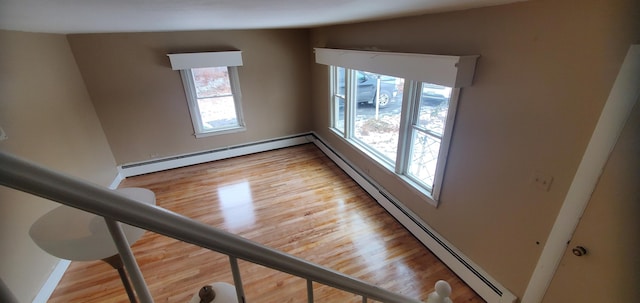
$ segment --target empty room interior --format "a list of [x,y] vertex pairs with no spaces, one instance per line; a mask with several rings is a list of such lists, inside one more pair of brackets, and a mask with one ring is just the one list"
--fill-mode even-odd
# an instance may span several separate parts
[[[640,295],[640,219],[640,107],[637,103],[640,85],[640,2],[635,0],[425,1],[194,1],[122,3],[0,0],[0,151],[103,188],[141,187],[153,190],[157,205],[216,227],[288,253],[425,302],[435,285],[411,286],[412,274],[430,282],[449,278],[458,302],[635,302]],[[13,188],[4,174],[0,194],[0,274],[3,298],[13,297],[19,302],[47,302],[71,275],[87,275],[98,262],[69,262],[45,252],[29,235],[34,223],[61,204]],[[146,271],[151,294],[156,302],[187,302],[204,281],[234,281],[224,257],[198,259],[226,269],[220,274],[174,277],[193,287],[163,285],[159,276],[171,276],[171,262],[188,262],[196,250],[159,248],[149,255],[160,235],[148,231],[132,248],[145,276],[145,265],[158,261],[165,268]],[[347,267],[350,261],[338,262],[341,248],[320,249],[340,242],[317,239],[315,233],[340,230],[340,222],[378,230],[386,247],[410,243],[412,256],[431,255],[443,269],[435,272],[415,261],[403,270],[388,251],[382,259],[370,254],[376,241],[353,234],[348,237],[365,249],[349,252],[378,271],[393,269],[388,281],[363,274],[372,271]],[[307,300],[305,282],[251,267],[240,262],[249,302],[298,302]],[[234,228],[246,220],[261,221],[241,211],[230,214],[235,223],[222,224],[223,190],[232,190],[230,202],[249,192],[255,202],[250,213],[274,215],[274,226],[264,225],[257,234]],[[115,269],[107,268],[118,298],[86,297],[73,302],[128,302]],[[271,278],[280,297],[252,293],[261,277]],[[312,288],[318,302],[361,302],[336,296],[318,287]],[[329,220],[336,226],[312,226],[340,208],[356,221]],[[300,223],[285,233],[272,234],[285,219]],[[207,208],[197,203],[213,199],[221,206]],[[277,217],[276,206],[285,208],[288,217]],[[100,276],[92,286],[100,293]]]

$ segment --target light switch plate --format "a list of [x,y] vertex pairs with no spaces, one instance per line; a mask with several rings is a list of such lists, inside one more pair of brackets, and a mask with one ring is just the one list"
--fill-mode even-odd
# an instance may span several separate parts
[[0,128],[0,141],[2,141],[8,139],[8,137],[5,132],[2,128],[1,126]]

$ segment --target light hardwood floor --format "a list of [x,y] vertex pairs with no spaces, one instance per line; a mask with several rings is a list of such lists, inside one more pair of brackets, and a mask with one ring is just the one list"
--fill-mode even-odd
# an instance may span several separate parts
[[[156,192],[157,205],[265,245],[342,272],[398,293],[423,300],[427,298],[437,280],[447,280],[453,287],[453,302],[485,302],[467,286],[398,223],[364,191],[317,148],[311,144],[294,147],[129,178],[122,183],[121,187],[144,187]],[[219,281],[233,283],[226,256],[147,231],[132,248],[155,302],[187,302],[202,285]],[[48,302],[129,302],[115,270],[101,261],[89,262],[73,262]],[[306,302],[306,280],[246,262],[239,261],[247,302]],[[315,302],[361,302],[361,298],[314,282]]]

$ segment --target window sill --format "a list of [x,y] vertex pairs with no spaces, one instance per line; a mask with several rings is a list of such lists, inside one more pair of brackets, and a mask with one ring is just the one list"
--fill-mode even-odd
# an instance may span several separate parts
[[402,175],[400,175],[396,173],[396,177],[397,176],[403,181],[409,185],[414,190],[420,194],[424,196],[426,202],[433,206],[437,208],[439,203],[438,200],[434,199],[431,193],[424,188],[423,186],[409,178],[409,177]]
[[368,157],[374,161],[379,165],[392,172],[395,174],[395,168],[376,153],[365,147],[363,143],[361,141],[353,139],[346,139],[347,142],[352,146],[356,148],[363,153]]
[[246,127],[242,126],[243,127],[238,127],[225,129],[213,131],[202,133],[196,133],[193,135],[197,138],[202,138],[214,136],[240,132],[246,131]]

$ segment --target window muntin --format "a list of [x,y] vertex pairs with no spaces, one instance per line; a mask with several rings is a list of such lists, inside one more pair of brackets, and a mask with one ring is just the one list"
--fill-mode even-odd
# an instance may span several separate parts
[[194,68],[181,71],[190,110],[195,133],[197,137],[233,131],[243,130],[244,126],[240,104],[240,97],[239,84],[236,67],[223,67],[216,67]]
[[[344,122],[345,127],[338,129],[335,124],[331,124],[331,128],[355,146],[364,150],[375,160],[409,180],[411,184],[421,189],[434,200],[438,199],[453,120],[457,98],[453,88],[425,82],[410,81],[399,78],[332,66],[330,70],[333,79],[347,79],[341,86],[333,86],[332,96],[341,95],[343,107],[332,106],[332,116],[339,115],[346,118]],[[391,102],[381,106],[380,99],[372,96],[384,96],[380,91],[384,87],[383,80],[393,85]],[[402,93],[405,87],[413,87],[406,96]],[[373,89],[369,85],[371,79],[376,80]],[[345,76],[351,73],[351,78]],[[408,106],[402,106],[405,101]]]

